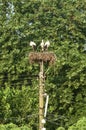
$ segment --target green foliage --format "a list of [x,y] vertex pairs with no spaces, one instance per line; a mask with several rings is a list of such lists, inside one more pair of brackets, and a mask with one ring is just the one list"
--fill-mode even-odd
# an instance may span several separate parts
[[84,118],[80,118],[77,122],[78,123],[73,124],[75,125],[70,126],[68,130],[85,130],[86,128],[86,117],[82,117]]
[[10,123],[11,124],[1,125],[0,126],[0,130],[16,130],[14,129],[19,130],[32,130],[32,129],[27,127],[27,126],[18,127],[17,125]]
[[37,51],[41,50],[40,49],[40,43],[43,38],[44,41],[49,40],[51,44],[49,51],[54,51],[57,57],[57,60],[55,65],[51,67],[46,64],[45,67],[46,80],[45,87],[46,91],[49,95],[50,98],[48,108],[47,123],[46,125],[48,130],[54,130],[60,126],[67,128],[71,125],[75,123],[78,119],[86,114],[86,55],[86,51],[84,47],[86,43],[86,1],[84,0],[78,1],[80,0],[42,0],[44,1],[38,0],[15,0],[9,1],[11,0],[6,0],[4,1],[0,1],[0,10],[1,8],[0,15],[0,123],[7,123],[11,122],[15,123],[19,125],[24,124],[28,124],[33,128],[31,129],[37,130],[37,122],[38,118],[27,119],[26,117],[35,113],[38,113],[38,81],[39,65],[36,64],[32,65],[29,64],[28,54],[32,51],[29,46],[29,42],[33,41],[37,43]]
[[56,130],[66,130],[62,127],[60,127]]
[[[37,113],[38,109],[37,111],[38,107],[37,109],[38,99],[37,92],[34,88],[34,91],[30,91],[32,90],[28,87],[22,87],[22,89],[16,89],[8,87],[5,89],[0,90],[1,95],[2,94],[0,98],[0,119],[1,123],[8,123],[12,122],[18,125],[25,124],[29,123],[29,128],[32,124],[33,125],[32,128],[36,127],[35,126],[34,122],[38,121],[37,120],[38,112]],[[32,98],[33,97],[35,98]]]

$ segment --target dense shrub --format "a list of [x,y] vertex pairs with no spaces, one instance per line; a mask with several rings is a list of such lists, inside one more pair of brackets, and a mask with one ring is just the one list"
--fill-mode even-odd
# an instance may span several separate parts
[[18,127],[17,125],[11,123],[9,124],[3,125],[2,123],[0,126],[0,130],[32,130],[32,129],[27,127],[27,126]]
[[81,118],[81,119],[77,121],[77,123],[73,124],[75,125],[70,126],[68,130],[86,130],[86,117],[85,117]]
[[60,127],[56,130],[65,130],[65,128],[61,127]]

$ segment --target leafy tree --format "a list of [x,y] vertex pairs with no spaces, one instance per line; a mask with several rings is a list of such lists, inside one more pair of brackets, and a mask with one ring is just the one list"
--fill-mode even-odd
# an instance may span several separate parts
[[1,96],[0,97],[0,119],[1,123],[5,124],[8,123],[12,122],[18,125],[29,124],[28,126],[30,129],[31,125],[33,129],[36,129],[34,128],[38,126],[34,123],[37,122],[38,113],[37,112],[38,108],[37,107],[38,102],[37,102],[38,100],[37,95],[38,95],[36,90],[32,91],[30,87],[26,88],[24,85],[20,91],[20,89],[16,89],[8,87],[5,88],[7,89],[2,89],[0,92]]
[[[1,60],[0,69],[0,94],[1,102],[0,109],[0,113],[2,120],[0,119],[2,123],[9,117],[9,118],[14,117],[19,116],[19,121],[15,123],[19,124],[24,123],[28,123],[32,126],[34,130],[38,128],[37,127],[33,119],[30,123],[25,120],[21,121],[21,117],[26,117],[27,113],[31,113],[35,112],[38,113],[37,107],[38,103],[38,99],[35,95],[35,92],[38,91],[38,81],[37,81],[39,70],[39,65],[33,64],[35,65],[30,65],[28,61],[29,59],[27,55],[30,53],[31,49],[29,46],[29,42],[33,40],[33,41],[37,43],[37,51],[41,50],[40,49],[40,43],[42,39],[46,40],[50,40],[51,44],[49,51],[53,50],[57,57],[57,60],[55,65],[51,67],[46,65],[45,66],[46,81],[45,86],[46,90],[50,97],[49,104],[48,114],[47,119],[47,127],[49,130],[58,128],[60,126],[67,128],[78,120],[82,116],[86,115],[86,88],[85,90],[86,82],[86,55],[84,46],[86,43],[86,1],[84,0],[78,1],[80,0],[53,0],[55,1],[49,0],[42,1],[38,0],[29,0],[29,2],[26,0],[15,0],[9,1],[11,0],[0,1],[0,6],[1,10],[0,15],[0,56]],[[35,89],[34,94],[30,94],[29,89],[33,90]],[[30,99],[31,103],[30,105],[26,98],[26,97]],[[35,99],[36,109],[34,104],[32,103]],[[27,87],[24,92],[23,86]],[[10,121],[14,123],[13,119]],[[27,103],[25,106],[25,100]],[[27,110],[27,106],[30,108]],[[7,122],[10,122],[8,119]],[[26,111],[26,113],[23,112]]]

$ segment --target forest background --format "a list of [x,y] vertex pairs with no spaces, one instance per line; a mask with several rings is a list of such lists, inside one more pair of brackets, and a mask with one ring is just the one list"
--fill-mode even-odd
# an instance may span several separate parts
[[42,38],[44,41],[49,40],[51,44],[49,51],[53,51],[57,58],[55,65],[51,67],[46,64],[45,69],[46,80],[45,85],[46,91],[49,95],[50,99],[49,100],[47,120],[46,126],[47,130],[72,130],[77,129],[84,130],[86,120],[86,1],[84,0],[24,0],[0,0],[0,125],[0,129],[5,130],[15,128],[19,130],[21,129],[28,130],[38,130],[38,107],[39,81],[38,83],[39,65],[37,64],[30,65],[28,56],[32,49],[29,45],[30,41],[34,41],[37,45],[37,51],[41,50],[40,49],[40,45]]

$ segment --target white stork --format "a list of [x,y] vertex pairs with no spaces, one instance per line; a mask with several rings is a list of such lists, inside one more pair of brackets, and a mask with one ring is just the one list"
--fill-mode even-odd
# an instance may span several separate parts
[[50,42],[48,41],[46,41],[44,47],[45,50],[48,50],[49,45],[50,47]]
[[40,45],[42,49],[43,52],[44,50],[44,42],[43,39]]
[[36,42],[35,44],[32,40],[30,43],[30,45],[33,49],[34,51],[36,47]]

